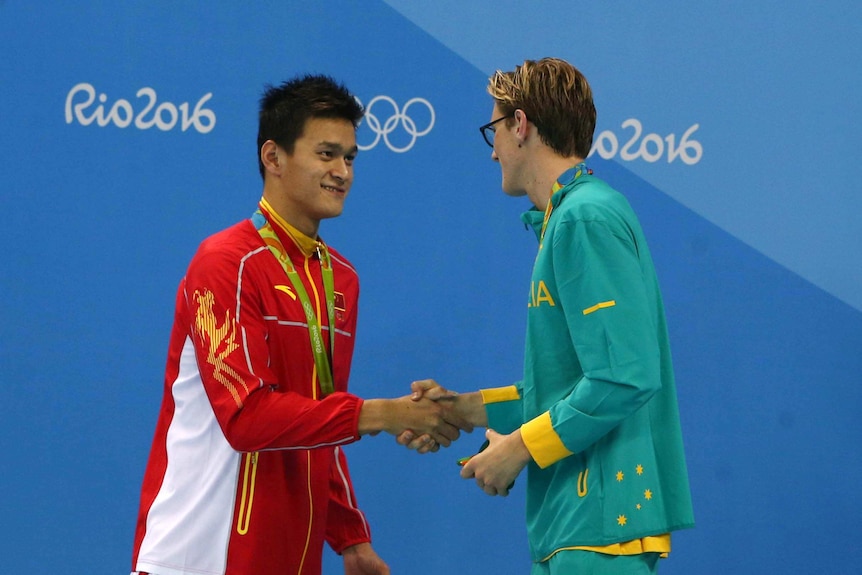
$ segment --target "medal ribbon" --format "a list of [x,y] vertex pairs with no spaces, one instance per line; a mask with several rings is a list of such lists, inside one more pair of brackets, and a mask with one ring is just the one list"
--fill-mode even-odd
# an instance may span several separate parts
[[[276,233],[261,211],[257,210],[251,219],[267,247],[279,262],[290,280],[305,313],[313,356],[318,378],[323,396],[331,394],[334,390],[331,365],[322,334],[322,329],[310,299],[294,266]],[[324,243],[317,241],[317,252],[321,268],[329,327],[329,355],[334,354],[335,335],[334,280],[330,256]]]
[[539,249],[541,249],[545,233],[553,208],[552,198],[558,191],[570,184],[578,178],[585,174],[593,175],[593,171],[587,167],[585,163],[582,162],[571,168],[565,171],[555,182],[552,187],[552,192],[547,204],[544,215],[540,236]]

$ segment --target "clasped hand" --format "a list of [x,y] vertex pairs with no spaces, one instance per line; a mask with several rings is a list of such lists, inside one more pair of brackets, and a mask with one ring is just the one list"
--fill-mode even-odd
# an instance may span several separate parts
[[[461,476],[466,479],[475,478],[477,484],[486,494],[507,496],[515,479],[532,458],[523,440],[519,429],[507,435],[502,435],[488,428],[485,433],[488,444],[484,450],[470,458],[462,467]],[[475,397],[472,406],[469,398],[472,394],[461,396],[442,387],[433,380],[423,380],[412,383],[411,389],[414,393],[410,396],[413,401],[433,400],[444,408],[445,415],[452,425],[469,432],[477,425],[487,426],[487,416],[479,396]],[[439,450],[439,443],[431,435],[415,433],[416,429],[403,432],[397,438],[398,443],[421,453]]]
[[398,435],[396,439],[399,444],[421,453],[435,452],[439,450],[440,446],[447,447],[460,436],[460,431],[472,432],[474,426],[465,415],[458,408],[458,394],[439,385],[433,380],[428,379],[412,382],[411,387],[412,394],[406,397],[417,406],[430,404],[436,407],[436,413],[441,420],[439,427],[432,432],[416,427],[411,427]]

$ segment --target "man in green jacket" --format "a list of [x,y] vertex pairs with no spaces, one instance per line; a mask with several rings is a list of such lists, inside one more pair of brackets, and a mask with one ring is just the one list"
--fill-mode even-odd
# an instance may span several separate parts
[[[658,558],[670,553],[670,532],[694,525],[664,309],[653,263],[640,225],[626,198],[594,175],[584,162],[590,151],[597,116],[586,77],[565,61],[550,58],[525,62],[510,72],[496,72],[487,87],[495,102],[489,123],[480,129],[502,171],[502,189],[508,196],[527,196],[535,207],[521,217],[535,230],[539,244],[530,284],[523,380],[514,385],[451,396],[432,379],[413,383],[415,397],[428,396],[455,402],[456,409],[474,425],[487,427],[488,447],[465,463],[461,475],[473,479],[488,495],[506,495],[514,479],[527,466],[527,523],[534,575],[638,573],[656,573]],[[424,437],[405,435],[398,440],[422,451],[431,450]]]

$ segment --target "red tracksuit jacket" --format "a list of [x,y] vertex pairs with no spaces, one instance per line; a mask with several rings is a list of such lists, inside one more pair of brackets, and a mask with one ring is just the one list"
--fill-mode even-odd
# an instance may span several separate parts
[[[304,312],[281,265],[267,248],[250,219],[208,238],[201,245],[179,287],[167,365],[163,400],[144,480],[133,554],[133,570],[161,575],[276,575],[320,574],[324,540],[338,553],[350,545],[371,541],[368,526],[356,504],[342,445],[358,440],[357,425],[362,399],[346,392],[355,336],[359,287],[357,273],[345,258],[330,248],[335,283],[336,333],[332,365],[335,392],[321,399]],[[320,265],[316,253],[308,256],[275,219],[265,213],[295,265],[329,342],[329,332]]]

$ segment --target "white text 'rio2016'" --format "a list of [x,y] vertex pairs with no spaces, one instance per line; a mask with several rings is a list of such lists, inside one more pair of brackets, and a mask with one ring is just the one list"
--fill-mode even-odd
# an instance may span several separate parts
[[119,128],[126,128],[134,123],[135,127],[142,130],[150,129],[154,126],[163,131],[169,131],[178,126],[184,132],[193,127],[198,133],[207,134],[216,126],[216,114],[211,110],[203,107],[212,96],[211,92],[201,97],[191,112],[189,102],[178,105],[165,101],[158,103],[156,91],[149,87],[140,88],[135,95],[142,102],[135,102],[144,107],[137,114],[132,103],[125,99],[118,99],[108,108],[106,94],[102,93],[98,95],[99,104],[90,110],[97,98],[95,87],[88,83],[79,83],[72,88],[66,97],[65,110],[65,118],[67,125],[75,121],[86,127],[95,121],[100,128],[112,124]]
[[633,161],[640,158],[649,163],[657,162],[665,156],[668,163],[674,162],[678,158],[688,165],[699,163],[703,153],[702,144],[691,137],[698,128],[700,124],[695,124],[688,128],[677,143],[675,134],[671,134],[663,138],[657,134],[653,133],[644,135],[641,122],[633,117],[620,124],[623,129],[633,128],[634,132],[620,149],[616,133],[606,129],[597,135],[590,152],[590,156],[597,152],[602,159],[613,159],[619,150],[619,158],[625,161]]

